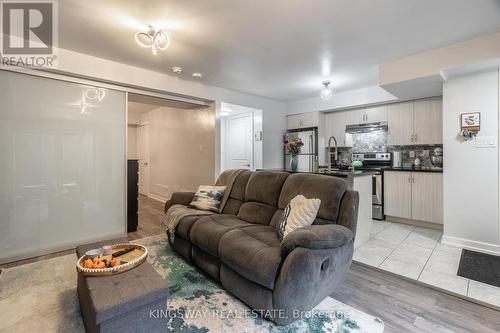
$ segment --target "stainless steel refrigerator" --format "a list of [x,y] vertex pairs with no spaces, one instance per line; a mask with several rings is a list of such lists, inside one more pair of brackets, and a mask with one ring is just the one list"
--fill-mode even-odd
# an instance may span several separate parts
[[[301,152],[298,156],[298,166],[297,171],[310,172],[314,171],[314,166],[315,160],[318,155],[318,131],[317,127],[312,128],[291,130],[287,131],[284,136],[284,140],[295,138],[300,138],[304,144],[302,148]],[[284,148],[284,166],[285,170],[290,170],[290,155]]]

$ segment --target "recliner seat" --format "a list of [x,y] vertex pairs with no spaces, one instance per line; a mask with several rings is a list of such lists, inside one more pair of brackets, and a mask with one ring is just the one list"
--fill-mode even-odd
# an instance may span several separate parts
[[[358,208],[358,193],[348,189],[346,181],[331,176],[262,171],[255,172],[243,171],[236,179],[223,213],[197,217],[192,216],[182,219],[177,227],[172,248],[187,260],[192,262],[221,283],[230,292],[254,309],[274,314],[268,318],[279,324],[287,324],[297,319],[293,316],[294,310],[305,311],[310,310],[334,291],[337,285],[343,281],[351,263]],[[281,243],[277,236],[276,225],[284,209],[290,200],[298,194],[311,198],[321,198],[321,205],[313,225],[292,232]],[[188,205],[195,193],[182,192],[174,194],[165,206],[165,211],[174,204]],[[222,173],[217,182],[219,186],[227,181],[227,173]]]

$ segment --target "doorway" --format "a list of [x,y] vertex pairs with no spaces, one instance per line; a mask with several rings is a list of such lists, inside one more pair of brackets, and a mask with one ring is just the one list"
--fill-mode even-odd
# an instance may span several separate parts
[[[174,192],[185,191],[196,191],[199,185],[212,184],[215,171],[215,109],[212,103],[196,104],[130,93],[128,93],[128,141],[127,148],[128,164],[132,163],[135,167],[135,171],[129,166],[129,183],[135,190],[128,189],[128,207],[133,210],[128,212],[131,222],[135,216],[136,221],[135,228],[130,228],[129,237],[133,239],[164,233],[164,228],[160,226],[160,221],[164,214],[164,205]],[[200,163],[204,164],[205,168],[200,168]]]
[[221,103],[221,110],[220,114],[221,118],[221,172],[228,169],[245,169],[254,170],[262,168],[262,111],[257,109],[226,103]]

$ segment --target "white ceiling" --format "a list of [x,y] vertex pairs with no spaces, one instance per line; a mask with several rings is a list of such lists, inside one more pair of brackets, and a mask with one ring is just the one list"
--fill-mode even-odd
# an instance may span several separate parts
[[[192,72],[203,72],[202,82],[283,101],[290,101],[317,96],[323,79],[332,79],[335,91],[344,91],[378,84],[378,64],[394,59],[490,33],[500,31],[500,0],[314,0],[310,1],[292,0],[151,0],[147,1],[127,0],[59,0],[59,47],[171,74],[171,66],[180,66],[184,68],[183,76],[189,79]],[[139,47],[134,40],[134,33],[147,23],[167,29],[172,39],[168,50],[155,56],[147,49]]]

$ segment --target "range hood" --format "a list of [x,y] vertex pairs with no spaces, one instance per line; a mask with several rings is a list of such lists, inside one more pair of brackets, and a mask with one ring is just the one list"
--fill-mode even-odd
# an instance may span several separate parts
[[350,134],[357,133],[364,133],[378,131],[388,131],[388,124],[387,120],[382,122],[377,122],[360,124],[348,125],[347,124],[345,132]]

